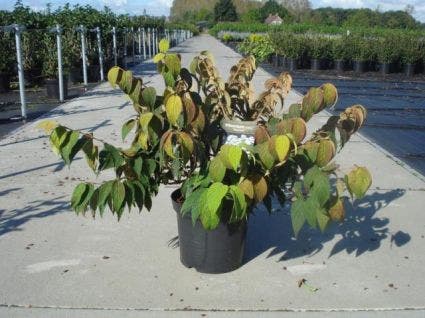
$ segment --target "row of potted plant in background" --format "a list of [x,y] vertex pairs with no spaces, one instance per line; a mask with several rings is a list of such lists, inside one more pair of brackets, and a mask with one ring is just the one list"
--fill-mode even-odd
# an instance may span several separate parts
[[366,111],[361,105],[355,105],[330,118],[322,128],[308,136],[306,123],[316,114],[336,104],[338,96],[336,88],[329,83],[313,88],[297,103],[284,108],[284,100],[291,88],[292,78],[287,72],[266,81],[264,91],[256,97],[253,92],[252,81],[257,65],[254,57],[250,56],[242,59],[231,68],[228,80],[224,81],[218,72],[211,54],[205,50],[195,57],[188,68],[182,67],[180,55],[168,51],[169,43],[164,39],[159,44],[160,52],[154,59],[166,87],[158,94],[158,88],[147,86],[142,79],[134,77],[132,73],[116,66],[109,71],[108,79],[113,86],[117,86],[132,100],[135,114],[122,125],[122,139],[132,136],[131,146],[126,149],[98,139],[91,133],[74,129],[49,120],[40,124],[50,135],[51,148],[70,166],[77,153],[83,154],[96,175],[106,170],[112,170],[116,176],[99,184],[84,182],[75,186],[70,205],[80,215],[90,210],[93,217],[103,214],[107,208],[120,219],[125,209],[150,209],[161,184],[173,183],[178,185],[170,197],[177,214],[178,233],[181,262],[188,267],[193,267],[202,272],[219,273],[233,270],[241,266],[248,219],[258,205],[263,204],[270,213],[287,202],[291,202],[291,217],[294,235],[298,234],[305,224],[324,231],[331,222],[343,222],[345,215],[344,206],[350,199],[363,197],[371,184],[371,176],[366,168],[357,166],[338,177],[341,173],[333,159],[354,133],[358,131],[366,119]]
[[[35,11],[18,3],[13,11],[0,11],[0,25],[4,26],[14,24],[24,25],[28,29],[21,34],[24,70],[27,85],[40,85],[46,79],[57,77],[57,67],[55,35],[48,30],[58,23],[63,28],[62,43],[62,49],[64,72],[69,75],[71,81],[76,82],[82,81],[81,64],[81,40],[75,28],[82,24],[87,30],[86,37],[87,57],[89,66],[88,73],[89,81],[95,82],[99,80],[99,66],[96,33],[88,31],[100,26],[105,66],[106,71],[113,64],[113,54],[112,27],[117,27],[118,52],[121,58],[124,54],[124,37],[127,37],[127,51],[132,52],[131,35],[124,32],[124,28],[157,28],[161,33],[165,28],[172,29],[187,29],[197,33],[196,29],[193,25],[167,23],[164,18],[145,16],[138,16],[118,15],[113,13],[107,8],[101,11],[97,10],[90,6],[82,6],[76,5],[72,7],[68,4],[53,11],[47,10],[43,12]],[[0,54],[2,58],[0,62],[0,92],[8,91],[10,80],[16,77],[16,51],[14,35],[0,30]]]
[[348,32],[357,36],[376,37],[396,35],[407,35],[415,37],[424,37],[424,29],[393,29],[377,27],[372,28],[356,26],[344,27],[328,25],[297,23],[283,23],[280,25],[269,25],[262,23],[225,22],[220,22],[213,26],[209,31],[210,34],[216,37],[221,33],[245,34],[256,33],[265,33],[275,31],[280,31],[301,34],[311,33],[315,34],[336,35],[346,35]]
[[[261,60],[265,59],[266,52],[270,52],[275,66],[283,66],[290,70],[301,68],[311,68],[315,70],[334,68],[340,72],[353,68],[356,72],[373,71],[381,70],[382,74],[405,71],[407,76],[411,76],[416,72],[423,70],[425,55],[425,38],[408,35],[396,35],[381,37],[366,37],[355,35],[338,35],[334,36],[314,34],[309,33],[304,35],[291,32],[273,31],[267,34],[247,36],[237,47],[243,54],[252,54]],[[230,34],[224,34],[221,39],[226,42],[231,42],[235,38]]]

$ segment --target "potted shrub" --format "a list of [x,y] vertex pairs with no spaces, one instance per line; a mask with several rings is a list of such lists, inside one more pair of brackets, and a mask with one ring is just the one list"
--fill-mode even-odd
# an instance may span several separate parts
[[346,38],[345,36],[340,38],[336,38],[331,41],[331,45],[330,52],[331,50],[331,55],[334,61],[334,69],[338,72],[343,72],[345,69],[345,62],[347,58],[347,48],[348,44],[347,43]]
[[[204,51],[192,61],[190,69],[182,68],[179,55],[167,52],[169,44],[162,39],[159,53],[154,59],[167,87],[159,96],[154,88],[145,86],[141,79],[133,77],[131,72],[115,67],[108,72],[108,79],[114,86],[118,85],[133,101],[135,115],[122,126],[122,137],[126,138],[132,131],[134,136],[131,148],[123,149],[95,138],[93,134],[68,128],[51,121],[44,121],[39,126],[50,132],[51,147],[69,165],[78,152],[83,153],[90,167],[97,173],[112,169],[117,177],[97,185],[87,182],[77,185],[72,195],[71,205],[78,215],[91,209],[93,217],[109,208],[120,219],[126,208],[151,209],[152,198],[158,191],[160,183],[176,183],[181,186],[172,194],[173,205],[177,211],[181,263],[202,272],[219,273],[234,270],[241,265],[248,217],[258,203],[264,203],[271,213],[273,205],[292,200],[291,217],[295,237],[306,222],[313,227],[324,230],[331,221],[342,221],[344,217],[344,192],[347,188],[351,197],[361,198],[371,184],[371,177],[366,168],[356,167],[343,178],[336,178],[337,166],[331,162],[337,152],[361,126],[366,116],[365,108],[358,105],[348,108],[338,116],[332,116],[322,128],[306,139],[306,123],[315,114],[335,104],[338,95],[332,83],[311,89],[299,104],[293,104],[285,114],[276,114],[273,110],[287,88],[280,77],[266,81],[264,92],[248,106],[255,113],[260,114],[255,134],[255,145],[242,142],[230,144],[220,137],[220,122],[225,117],[239,113],[227,92],[226,85],[219,76],[209,53]],[[232,68],[229,84],[236,80],[235,74],[252,76],[252,61],[245,61]],[[242,94],[234,100],[247,97]]]
[[244,55],[253,56],[255,57],[256,61],[260,63],[267,59],[274,51],[274,49],[268,35],[250,34],[244,41],[238,45],[238,50],[244,54]]
[[399,45],[399,39],[397,40],[394,39],[394,36],[381,38],[376,41],[376,53],[378,61],[380,64],[380,72],[384,75],[390,73],[391,69],[391,64],[394,63],[397,57]]
[[10,90],[10,83],[11,77],[13,73],[13,69],[15,64],[15,59],[16,53],[15,55],[12,48],[13,38],[6,33],[1,32],[0,35],[0,56],[2,57],[0,60],[0,93],[4,93]]
[[328,38],[322,37],[314,35],[313,37],[309,38],[307,42],[308,46],[308,53],[311,59],[311,69],[315,71],[320,70],[325,66],[326,59],[328,58],[330,49],[330,43]]
[[225,33],[222,37],[222,41],[227,45],[234,40],[232,35],[228,33]]
[[62,51],[64,64],[69,65],[69,81],[72,83],[78,83],[83,81],[82,71],[81,50],[81,46],[79,37],[79,33],[77,33],[72,29],[70,30],[64,30],[62,37]]
[[304,50],[303,43],[303,38],[301,35],[297,35],[292,33],[287,33],[285,42],[283,44],[282,50],[284,51],[284,55],[287,57],[288,69],[288,70],[293,71],[295,71],[298,67],[298,63],[300,58],[303,54]]
[[353,60],[353,68],[356,73],[362,73],[366,71],[366,63],[372,60],[373,53],[370,40],[363,37],[356,36],[352,36],[348,43],[350,47],[352,62]]
[[401,61],[404,66],[405,75],[409,77],[413,76],[415,73],[416,64],[421,58],[424,53],[422,52],[425,48],[422,43],[418,38],[414,37],[405,37],[402,43]]
[[[58,99],[60,98],[59,88],[58,71],[58,67],[57,52],[55,42],[53,36],[49,34],[45,34],[43,38],[43,42],[44,56],[42,67],[42,75],[45,79],[46,93],[48,97]],[[65,75],[67,68],[66,60],[63,60],[63,87],[64,99],[66,99],[68,95],[68,85],[67,76]]]

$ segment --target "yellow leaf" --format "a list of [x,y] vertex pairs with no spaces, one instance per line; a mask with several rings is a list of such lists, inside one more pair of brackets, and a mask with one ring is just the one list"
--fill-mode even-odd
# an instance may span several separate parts
[[165,58],[165,54],[163,53],[159,53],[155,55],[153,59],[154,64],[155,63],[159,63],[158,62]]
[[179,117],[183,110],[182,100],[181,100],[180,96],[176,95],[172,95],[167,99],[166,104],[166,106],[165,104],[167,117],[169,121],[172,125],[177,125],[177,121]]
[[139,135],[138,140],[138,142],[142,148],[146,150],[148,147],[148,134],[143,132],[142,131]]
[[121,80],[123,71],[122,69],[116,66],[113,66],[108,72],[107,76],[108,80],[112,87],[116,87],[114,86]]
[[159,49],[161,53],[166,53],[169,49],[169,41],[166,39],[162,39],[159,44]]
[[58,124],[56,121],[52,120],[45,120],[41,122],[36,126],[39,129],[43,129],[46,134],[50,134],[54,128],[55,129],[58,125]]
[[291,143],[289,138],[287,136],[283,135],[276,135],[278,136],[273,136],[270,140],[270,144],[272,149],[270,149],[272,152],[277,158],[279,162],[283,162],[287,157],[289,153]]
[[144,113],[140,115],[139,120],[141,127],[144,132],[148,132],[148,126],[151,120],[152,119],[154,114],[151,112],[147,112],[149,113]]

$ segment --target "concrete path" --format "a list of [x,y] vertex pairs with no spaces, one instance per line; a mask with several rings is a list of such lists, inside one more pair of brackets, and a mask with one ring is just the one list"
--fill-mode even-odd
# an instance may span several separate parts
[[[81,180],[96,180],[82,160],[76,160],[69,171],[49,150],[48,141],[35,127],[37,122],[21,128],[0,141],[0,317],[281,317],[424,317],[425,313],[425,195],[425,183],[362,136],[357,136],[338,156],[344,170],[356,163],[368,166],[374,177],[374,183],[366,198],[349,210],[346,223],[332,227],[325,235],[312,230],[303,230],[297,241],[292,236],[288,210],[278,211],[271,218],[260,210],[250,219],[245,264],[237,271],[220,275],[204,275],[180,265],[177,243],[177,227],[169,196],[173,188],[164,186],[156,198],[151,212],[125,214],[119,224],[109,213],[102,219],[77,217],[70,210],[68,201],[73,187]],[[102,139],[110,139],[119,146],[121,124],[134,112],[122,94],[105,83],[81,97],[57,108],[45,117],[55,118],[63,124],[93,132]],[[198,51],[208,49],[213,53],[222,74],[226,77],[231,66],[240,56],[208,35],[187,40],[179,48],[186,66]],[[152,85],[164,87],[152,64],[148,62],[135,69]],[[269,74],[259,68],[254,83],[258,91]],[[314,292],[297,286],[298,280],[303,278],[318,291]],[[324,114],[313,122],[312,126],[317,127],[326,121]],[[286,102],[292,102],[301,98],[293,91]]]

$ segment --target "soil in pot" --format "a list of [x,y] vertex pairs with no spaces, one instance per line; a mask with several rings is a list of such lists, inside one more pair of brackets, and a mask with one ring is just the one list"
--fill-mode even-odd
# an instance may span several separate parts
[[[47,97],[51,98],[60,99],[59,88],[59,80],[57,79],[46,79],[45,83],[46,89]],[[67,76],[63,76],[64,99],[67,99],[68,95],[68,81]]]
[[175,190],[171,196],[174,209],[177,213],[178,232],[180,252],[180,259],[183,265],[190,268],[195,268],[198,272],[207,273],[226,273],[238,269],[242,264],[245,243],[246,239],[247,223],[246,221],[233,224],[229,224],[226,222],[221,222],[216,229],[209,231],[205,230],[198,219],[194,226],[190,215],[182,216],[180,212],[182,202],[178,200],[182,198],[180,190]]
[[9,91],[10,89],[10,74],[6,73],[0,73],[0,93],[4,93]]

